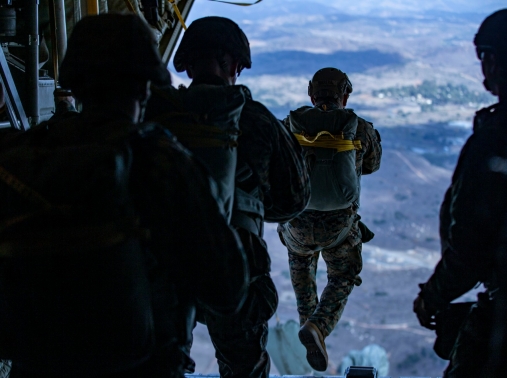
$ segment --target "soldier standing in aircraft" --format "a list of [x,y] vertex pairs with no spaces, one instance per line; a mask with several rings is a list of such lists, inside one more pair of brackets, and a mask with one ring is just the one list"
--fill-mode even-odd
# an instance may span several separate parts
[[[266,350],[268,327],[267,321],[275,312],[278,302],[277,292],[270,276],[270,259],[263,236],[263,221],[285,222],[303,211],[309,199],[309,184],[306,169],[297,140],[283,126],[262,104],[253,100],[247,87],[235,85],[237,78],[243,69],[252,67],[249,43],[243,31],[231,20],[220,17],[206,17],[194,21],[185,33],[174,58],[174,65],[178,72],[186,71],[192,82],[189,88],[181,88],[175,94],[173,89],[167,88],[161,93],[156,89],[147,110],[147,118],[166,124],[170,131],[172,121],[184,112],[192,116],[174,133],[192,148],[192,144],[200,146],[204,135],[211,141],[218,132],[210,133],[209,122],[217,119],[216,115],[205,110],[221,107],[241,90],[246,99],[239,118],[239,136],[237,140],[237,166],[235,172],[234,204],[232,209],[231,224],[237,230],[248,256],[251,280],[248,297],[241,311],[235,316],[217,316],[205,309],[204,318],[215,348],[221,377],[269,377],[270,359]],[[229,97],[217,97],[211,102],[188,103],[185,96],[198,91],[216,91],[230,86]],[[232,128],[235,123],[228,113],[224,112],[220,123],[229,120]],[[228,168],[224,164],[222,171]]]
[[170,83],[168,71],[159,56],[152,32],[140,18],[134,15],[106,14],[84,18],[74,27],[61,68],[60,83],[83,103],[83,112],[56,122],[41,124],[3,144],[0,156],[0,191],[2,202],[0,209],[0,357],[12,360],[11,378],[60,377],[101,377],[122,378],[159,377],[182,378],[186,336],[193,324],[192,302],[220,314],[233,314],[241,305],[247,290],[248,274],[246,259],[236,234],[228,225],[216,202],[206,170],[165,129],[153,124],[138,124],[148,97],[150,81],[160,84]]
[[[452,301],[482,282],[487,292],[478,294],[478,300],[464,319],[450,355],[450,362],[444,374],[445,378],[494,377],[493,372],[483,370],[490,355],[488,347],[493,321],[493,310],[498,297],[504,295],[505,287],[499,284],[499,277],[505,276],[505,271],[499,271],[496,257],[500,246],[504,249],[501,258],[505,259],[505,245],[499,245],[505,238],[500,235],[505,231],[507,208],[507,172],[506,167],[507,149],[507,8],[492,14],[484,20],[474,39],[478,58],[481,62],[485,88],[500,99],[498,103],[477,112],[474,121],[473,135],[469,138],[462,150],[449,188],[445,196],[440,213],[441,242],[443,247],[442,257],[433,274],[425,284],[421,285],[421,290],[414,303],[414,310],[422,326],[435,330],[435,315],[447,308]],[[505,307],[503,317],[505,323]]]
[[[326,370],[328,359],[324,340],[333,330],[340,318],[353,287],[361,284],[360,272],[362,268],[361,248],[362,242],[370,231],[360,222],[358,213],[361,175],[373,173],[379,169],[382,151],[379,134],[370,123],[359,117],[351,109],[344,109],[352,89],[352,85],[346,74],[335,68],[324,68],[316,72],[309,84],[308,93],[314,107],[306,106],[290,112],[284,123],[295,134],[303,148],[311,179],[311,200],[306,210],[290,222],[279,225],[280,239],[288,247],[291,279],[296,296],[301,327],[299,338],[307,350],[307,360],[314,369],[320,371]],[[327,266],[328,282],[319,300],[317,296],[316,279],[317,263],[321,252]]]

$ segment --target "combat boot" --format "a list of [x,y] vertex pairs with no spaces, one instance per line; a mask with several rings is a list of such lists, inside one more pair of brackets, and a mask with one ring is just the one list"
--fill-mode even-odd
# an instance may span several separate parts
[[312,322],[307,320],[300,330],[298,335],[301,342],[307,350],[307,355],[306,357],[308,362],[312,368],[318,371],[324,371],[327,369],[328,361],[328,357],[323,335],[317,326]]

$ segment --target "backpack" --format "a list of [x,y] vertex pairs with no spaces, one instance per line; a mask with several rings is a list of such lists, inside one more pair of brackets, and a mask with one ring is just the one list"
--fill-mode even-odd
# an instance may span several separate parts
[[[9,141],[0,154],[0,195],[3,201],[0,212],[0,324],[1,358],[10,359],[23,371],[50,375],[65,374],[89,376],[131,368],[144,362],[153,352],[155,344],[150,284],[148,278],[148,256],[142,243],[145,238],[138,222],[128,189],[132,157],[127,126],[118,123],[116,130],[124,130],[110,140],[65,144],[57,137],[48,137],[47,125],[42,124]],[[70,122],[61,126],[71,127]]]
[[360,189],[360,182],[356,170],[356,150],[361,148],[360,141],[355,140],[358,123],[358,117],[352,110],[344,109],[336,109],[324,110],[318,107],[310,107],[306,106],[290,112],[289,118],[290,124],[290,129],[303,147],[305,159],[310,172],[311,190],[311,196],[307,209],[323,211],[328,211],[348,208],[359,199]]
[[218,199],[224,210],[228,223],[231,219],[234,197],[237,160],[237,141],[240,134],[239,121],[243,107],[249,92],[247,88],[239,85],[231,86],[222,86],[203,84],[188,87],[182,87],[170,93],[160,89],[154,90],[154,94],[160,96],[171,103],[173,108],[171,112],[160,112],[153,117],[154,99],[152,104],[148,104],[147,115],[150,119],[167,127],[178,139],[187,148],[206,165],[217,184],[218,194]]

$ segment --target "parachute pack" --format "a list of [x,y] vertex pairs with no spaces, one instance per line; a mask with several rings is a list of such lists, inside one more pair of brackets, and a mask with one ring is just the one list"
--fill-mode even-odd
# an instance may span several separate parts
[[[160,96],[163,100],[171,102],[172,108],[170,112],[157,112],[160,114],[154,116],[149,114],[151,104],[148,105],[147,115],[150,119],[163,125],[176,135],[179,141],[194,153],[208,168],[218,187],[218,198],[221,202],[227,218],[230,222],[234,200],[235,179],[237,162],[237,141],[240,134],[239,121],[242,110],[250,91],[244,86],[222,86],[201,84],[187,88],[181,87],[177,90],[167,89],[171,92],[160,89],[154,90],[154,96]],[[154,103],[157,99],[151,99]]]
[[311,197],[307,209],[323,211],[328,211],[348,208],[359,198],[360,190],[360,184],[356,169],[356,151],[361,148],[360,140],[355,140],[358,123],[358,116],[350,109],[331,109],[325,110],[318,107],[305,106],[290,112],[289,118],[290,124],[290,129],[294,134],[303,148],[307,165],[310,171],[311,185]]
[[146,252],[141,244],[145,238],[132,205],[128,188],[132,155],[126,125],[117,124],[117,130],[122,130],[123,135],[113,140],[102,140],[98,143],[60,144],[61,140],[47,138],[46,125],[42,124],[10,140],[9,146],[0,152],[0,194],[5,201],[0,213],[0,316],[3,326],[0,336],[0,358],[13,359],[26,371],[63,374],[67,371],[80,371],[86,365],[89,374],[125,368],[130,364],[144,361],[152,352],[154,345],[154,335],[151,299],[151,287],[148,280]]

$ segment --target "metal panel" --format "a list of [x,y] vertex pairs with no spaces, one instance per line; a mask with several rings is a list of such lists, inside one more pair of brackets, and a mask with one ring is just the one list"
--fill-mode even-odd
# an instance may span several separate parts
[[26,107],[25,111],[31,126],[38,124],[39,118],[39,108],[38,106],[39,100],[39,31],[38,0],[28,0],[26,3],[26,16],[27,34],[28,34],[26,42],[25,79],[26,96],[25,101]]
[[56,31],[57,46],[58,56],[58,65],[61,65],[66,51],[67,43],[67,33],[65,4],[65,0],[52,0],[54,3]]
[[[161,55],[163,61],[168,64],[171,56],[175,48],[182,30],[182,26],[175,14],[173,12],[173,20],[174,18],[173,26],[167,29],[163,34],[160,43],[160,48],[159,48]],[[179,0],[177,3],[178,9],[179,9],[183,19],[187,20],[191,9],[194,3],[194,0]],[[172,13],[172,5],[169,9],[170,9]],[[168,1],[166,0],[158,0],[161,1]]]
[[30,126],[13,80],[3,49],[0,47],[0,72],[6,96],[5,98],[8,112],[13,127],[24,131],[28,130]]

